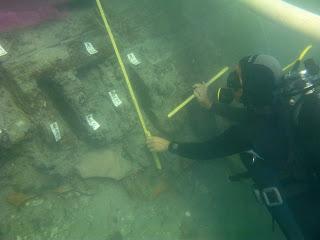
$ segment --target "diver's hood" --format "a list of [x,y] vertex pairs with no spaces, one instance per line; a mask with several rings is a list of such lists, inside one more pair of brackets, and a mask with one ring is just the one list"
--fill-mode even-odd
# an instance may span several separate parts
[[252,56],[247,56],[240,60],[239,64],[241,71],[243,91],[243,103],[248,106],[259,107],[269,106],[273,104],[275,100],[275,91],[282,81],[283,77],[283,73],[282,68],[278,60],[271,56],[267,55],[256,55]]

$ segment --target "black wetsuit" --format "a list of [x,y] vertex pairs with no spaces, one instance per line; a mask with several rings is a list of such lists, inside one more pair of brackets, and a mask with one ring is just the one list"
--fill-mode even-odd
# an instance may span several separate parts
[[184,157],[194,159],[204,160],[209,159],[220,158],[247,151],[253,151],[267,161],[279,163],[288,158],[288,145],[287,136],[281,122],[277,117],[276,114],[260,115],[248,110],[244,108],[235,107],[218,103],[213,105],[212,111],[238,123],[228,129],[220,135],[213,138],[207,141],[198,143],[187,143],[175,142],[170,145],[170,151]]
[[286,188],[281,179],[282,171],[291,166],[293,162],[300,161],[305,168],[313,171],[320,166],[320,123],[320,98],[315,93],[305,97],[303,102],[300,106],[299,113],[294,123],[287,114],[281,114],[281,107],[273,113],[267,114],[257,114],[245,108],[236,108],[228,105],[220,104],[214,104],[212,110],[216,113],[232,120],[236,120],[238,123],[228,129],[220,135],[213,138],[207,141],[198,143],[188,143],[174,142],[170,144],[169,150],[174,153],[187,158],[202,160],[220,158],[230,155],[253,150],[258,157],[254,164],[252,164],[249,170],[251,176],[261,189],[273,187],[277,188],[283,197],[283,204],[276,207],[268,207],[269,210],[279,224],[287,238],[291,240],[313,240],[320,239],[320,231],[317,226],[320,215],[320,192],[318,179],[315,183],[308,183],[307,196],[305,192],[297,197],[286,196]]

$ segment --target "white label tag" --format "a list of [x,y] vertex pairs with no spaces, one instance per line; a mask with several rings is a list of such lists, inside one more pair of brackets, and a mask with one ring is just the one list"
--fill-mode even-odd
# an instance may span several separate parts
[[122,103],[121,99],[120,99],[115,90],[113,90],[109,92],[109,95],[115,107],[119,107]]
[[127,55],[128,58],[130,62],[134,65],[139,65],[141,63],[136,57],[134,54],[135,53],[131,53]]
[[3,56],[7,54],[7,52],[0,44],[0,56]]
[[57,122],[53,122],[55,123],[50,124],[50,127],[53,134],[56,142],[60,141],[61,139],[61,135],[58,123]]
[[85,42],[84,44],[88,53],[91,55],[98,53],[98,51],[96,50],[91,42]]
[[100,124],[94,119],[92,114],[90,114],[86,116],[86,119],[90,127],[95,131],[100,128]]

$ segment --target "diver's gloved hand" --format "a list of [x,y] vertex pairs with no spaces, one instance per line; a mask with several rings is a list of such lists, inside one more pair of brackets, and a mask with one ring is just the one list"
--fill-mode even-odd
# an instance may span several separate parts
[[150,150],[150,151],[155,152],[163,152],[168,150],[169,149],[170,141],[166,140],[166,139],[154,136],[147,138],[147,145]]
[[198,83],[200,84],[195,84],[193,87],[194,91],[194,95],[200,104],[202,106],[208,109],[210,109],[213,103],[212,102],[209,97],[208,92],[208,88],[205,83]]

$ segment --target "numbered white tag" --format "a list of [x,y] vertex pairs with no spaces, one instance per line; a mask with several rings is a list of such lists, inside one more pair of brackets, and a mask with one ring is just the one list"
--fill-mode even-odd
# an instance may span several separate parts
[[134,54],[135,53],[131,53],[127,55],[128,59],[133,65],[137,65],[141,64],[141,63]]
[[109,92],[109,95],[115,107],[119,107],[122,103],[121,99],[120,99],[115,90],[113,90]]
[[58,123],[57,122],[53,122],[55,123],[50,124],[50,128],[54,137],[56,142],[57,142],[61,140],[61,135]]
[[90,114],[86,116],[87,123],[88,123],[91,128],[95,131],[100,128],[100,124],[94,119],[92,114]]
[[99,52],[96,50],[91,42],[85,42],[84,44],[88,53],[91,55],[93,55]]
[[0,44],[0,56],[3,56],[7,54],[7,52]]

